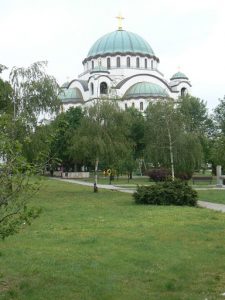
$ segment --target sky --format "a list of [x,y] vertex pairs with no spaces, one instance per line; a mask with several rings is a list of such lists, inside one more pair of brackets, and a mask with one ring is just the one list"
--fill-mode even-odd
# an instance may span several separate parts
[[116,17],[120,12],[124,18],[123,29],[136,33],[148,41],[156,55],[160,60],[159,69],[164,75],[167,80],[179,70],[188,76],[192,85],[192,95],[204,100],[211,111],[219,104],[218,99],[224,97],[225,91],[225,0],[100,0],[0,0],[0,64],[7,66],[10,70],[13,66],[20,67],[26,67],[36,61],[48,61],[47,72],[55,77],[60,84],[76,78],[83,70],[82,62],[89,50],[96,40],[105,34],[116,30],[118,25]]

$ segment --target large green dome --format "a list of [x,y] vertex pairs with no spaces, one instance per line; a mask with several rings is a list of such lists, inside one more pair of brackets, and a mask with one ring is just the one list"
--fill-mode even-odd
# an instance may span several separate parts
[[154,83],[146,82],[139,82],[130,87],[126,92],[123,98],[125,99],[138,98],[146,98],[150,97],[157,98],[165,98],[169,96],[166,90],[165,90],[160,86]]
[[108,55],[117,54],[135,54],[151,56],[155,56],[154,52],[148,42],[144,40],[141,36],[131,32],[123,30],[118,30],[107,34],[103,36],[96,41],[91,48],[88,53],[87,58],[92,57],[104,55],[104,56]]

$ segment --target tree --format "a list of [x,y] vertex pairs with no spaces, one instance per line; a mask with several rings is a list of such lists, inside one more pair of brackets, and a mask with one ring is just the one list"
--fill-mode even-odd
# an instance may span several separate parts
[[215,138],[210,149],[211,160],[213,164],[214,167],[218,165],[221,165],[224,171],[225,169],[225,150],[224,152],[225,146],[225,136],[223,135],[222,135]]
[[12,100],[11,102],[13,91],[11,86],[8,81],[3,81],[0,77],[0,115],[3,113],[7,113],[12,114],[13,110],[13,109]]
[[217,107],[215,108],[214,113],[214,120],[215,120],[218,133],[220,133],[221,132],[224,136],[225,134],[225,95],[223,99],[219,99],[219,103]]
[[19,116],[25,119],[27,123],[32,123],[36,126],[37,120],[41,113],[50,113],[48,114],[58,113],[60,106],[60,101],[58,97],[59,88],[55,78],[45,73],[45,67],[48,62],[34,62],[30,67],[26,68],[17,68],[15,67],[11,70],[9,80],[13,90],[13,96],[12,98],[14,115],[14,119],[19,117]]
[[80,124],[83,117],[83,110],[79,107],[74,108],[70,108],[69,110],[58,115],[51,125],[54,135],[51,145],[51,154],[60,159],[64,168],[68,170],[72,168],[73,170],[78,162],[75,157],[71,156],[69,151],[73,137],[76,135],[76,131]]
[[3,239],[17,232],[20,228],[26,224],[30,224],[31,220],[39,216],[40,210],[27,205],[28,200],[38,190],[39,186],[37,179],[30,181],[34,174],[36,174],[38,170],[37,166],[29,165],[22,154],[22,146],[18,140],[12,140],[8,134],[9,130],[11,120],[6,116],[0,118],[0,157],[4,160],[0,165],[0,238]]
[[[30,223],[31,219],[36,217],[40,211],[29,207],[28,203],[30,198],[39,187],[36,180],[32,175],[38,175],[43,167],[33,160],[31,164],[27,160],[28,156],[26,150],[31,146],[30,141],[34,134],[37,128],[37,120],[40,113],[46,112],[53,113],[58,111],[59,107],[59,101],[57,95],[58,86],[54,78],[46,74],[43,69],[46,63],[39,62],[26,69],[22,68],[13,68],[10,74],[10,79],[8,83],[0,79],[0,161],[2,161],[0,167],[0,237],[4,238],[17,232],[24,223]],[[0,71],[5,68],[0,64]],[[36,150],[36,157],[40,154]]]
[[145,131],[145,119],[142,113],[135,109],[135,108],[131,107],[124,112],[126,119],[127,117],[127,122],[129,130],[129,138],[132,142],[133,147],[132,150],[132,158],[126,161],[126,165],[127,167],[130,171],[130,178],[132,175],[132,171],[134,167],[138,164],[140,168],[141,174],[142,172],[142,167],[145,148],[145,143],[144,139]]
[[215,133],[215,127],[213,123],[213,120],[209,117],[207,108],[206,103],[198,98],[188,95],[184,96],[179,99],[178,110],[182,117],[184,123],[185,129],[187,133],[193,134],[198,137],[202,147],[202,151],[204,155],[204,162],[206,163],[210,161],[210,153],[211,141]]
[[124,115],[115,103],[106,101],[108,102],[101,102],[91,107],[85,111],[84,116],[78,129],[72,141],[72,145],[70,149],[70,153],[71,157],[75,157],[81,164],[86,165],[90,163],[94,164],[96,173],[95,182],[97,185],[97,174],[98,166],[100,161],[109,167],[113,167],[117,165],[118,161],[125,160],[132,148],[130,140],[128,139],[127,128],[125,121]]
[[210,156],[213,167],[214,172],[216,168],[216,165],[221,165],[224,170],[225,168],[225,158],[224,154],[225,140],[225,95],[223,99],[219,99],[219,103],[217,107],[215,109],[213,113],[213,119],[215,123],[216,130],[213,138],[211,142],[210,152]]
[[208,118],[208,114],[206,104],[204,101],[190,95],[186,95],[186,96],[180,98],[178,104],[178,110],[184,119],[185,128],[187,132],[199,132],[200,134],[204,133],[205,135],[208,131],[208,122],[209,122]]
[[148,108],[146,111],[146,128],[145,132],[146,150],[146,155],[149,161],[155,166],[160,166],[170,168],[172,177],[174,180],[175,173],[185,172],[192,173],[196,167],[198,167],[201,162],[202,158],[201,145],[199,144],[197,136],[193,133],[188,133],[185,128],[185,123],[174,102],[168,99],[168,100],[159,101],[150,103]]

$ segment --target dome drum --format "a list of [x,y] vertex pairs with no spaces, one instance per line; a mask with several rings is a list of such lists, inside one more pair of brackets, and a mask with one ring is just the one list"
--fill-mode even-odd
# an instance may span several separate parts
[[133,56],[137,56],[152,59],[158,62],[157,63],[161,62],[160,61],[159,58],[154,55],[147,54],[143,54],[138,52],[117,52],[113,53],[109,53],[99,54],[94,56],[90,56],[84,59],[82,63],[84,64],[92,60],[92,59],[96,59],[110,56],[111,57],[121,56],[124,57]]

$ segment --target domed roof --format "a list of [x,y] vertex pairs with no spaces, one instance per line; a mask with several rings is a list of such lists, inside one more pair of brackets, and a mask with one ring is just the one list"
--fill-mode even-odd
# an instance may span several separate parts
[[107,34],[103,36],[96,41],[91,48],[88,53],[87,58],[97,56],[115,54],[115,53],[138,54],[153,56],[155,55],[151,47],[148,42],[144,40],[141,36],[131,32],[123,30],[117,30]]
[[178,72],[174,74],[171,78],[171,80],[184,79],[188,80],[188,78],[185,74],[181,72]]
[[64,103],[71,102],[84,102],[83,97],[80,90],[77,88],[64,88],[60,91],[59,96],[60,100]]
[[137,83],[130,87],[126,92],[123,98],[125,99],[136,98],[140,98],[140,97],[144,98],[148,97],[161,98],[169,97],[167,91],[160,86],[154,83],[146,82],[139,82],[141,83]]

